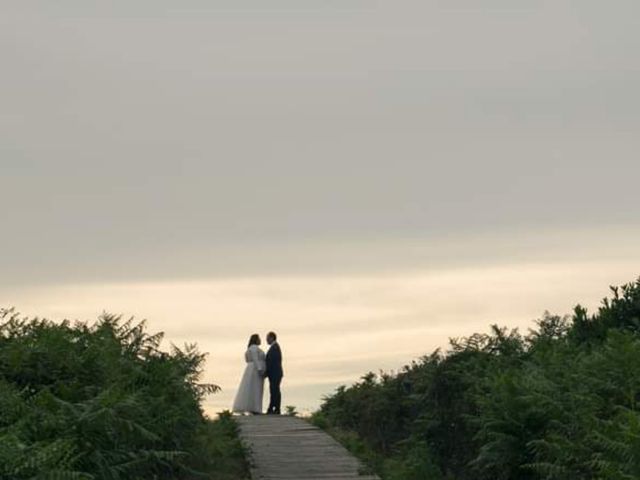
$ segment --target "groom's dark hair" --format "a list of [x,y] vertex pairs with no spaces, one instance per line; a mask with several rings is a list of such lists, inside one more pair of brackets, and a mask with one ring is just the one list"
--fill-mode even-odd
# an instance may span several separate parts
[[277,336],[275,332],[272,331],[267,334],[267,337],[271,337],[275,341],[277,340]]

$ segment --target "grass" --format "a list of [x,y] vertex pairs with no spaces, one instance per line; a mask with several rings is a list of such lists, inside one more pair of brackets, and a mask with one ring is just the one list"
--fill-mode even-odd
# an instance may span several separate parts
[[208,472],[207,480],[246,480],[250,478],[245,449],[238,436],[238,427],[230,412],[226,411],[219,414],[217,420],[207,420],[205,427],[201,434],[205,437],[202,442],[203,446],[203,451],[199,453],[199,461],[203,463],[197,467],[201,470]]

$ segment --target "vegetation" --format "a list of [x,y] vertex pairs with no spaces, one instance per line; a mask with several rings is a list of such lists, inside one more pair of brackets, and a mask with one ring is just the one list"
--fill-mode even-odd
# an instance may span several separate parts
[[298,412],[296,407],[292,405],[288,405],[286,406],[285,407],[285,414],[291,416],[298,416],[299,413]]
[[13,310],[0,310],[0,479],[103,479],[107,480],[178,479],[214,479],[227,480],[245,478],[246,470],[240,445],[235,434],[235,425],[227,414],[215,422],[206,419],[200,406],[204,396],[219,389],[214,385],[198,383],[205,355],[198,352],[195,345],[186,345],[184,349],[172,346],[170,353],[159,350],[162,334],[146,334],[144,322],[122,321],[118,316],[104,315],[94,324],[62,322],[56,323],[36,318],[22,318]]
[[620,288],[612,287],[612,297],[604,300],[597,313],[589,316],[584,308],[577,306],[572,316],[561,317],[546,313],[528,334],[493,326],[490,333],[452,340],[449,352],[436,351],[407,366],[397,374],[368,374],[350,388],[341,387],[325,401],[312,420],[330,431],[385,479],[527,480],[531,479],[564,480],[628,480],[640,478],[640,280]]
[[202,437],[200,445],[204,446],[199,452],[195,459],[199,462],[196,467],[201,470],[209,472],[207,479],[212,480],[236,480],[249,478],[249,474],[244,449],[238,437],[238,425],[233,421],[231,412],[225,411],[220,414],[217,422],[207,421],[205,428],[201,433]]

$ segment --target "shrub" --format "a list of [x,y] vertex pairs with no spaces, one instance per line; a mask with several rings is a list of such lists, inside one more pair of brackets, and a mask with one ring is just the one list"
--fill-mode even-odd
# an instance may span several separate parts
[[323,428],[336,432],[385,479],[448,479],[465,480],[592,479],[615,480],[640,478],[640,280],[619,288],[612,287],[612,299],[604,299],[597,313],[591,316],[578,305],[570,318],[545,314],[527,336],[494,325],[489,333],[451,340],[451,349],[445,353],[437,351],[407,366],[395,375],[367,375],[350,387],[341,387],[326,399],[312,420]]
[[[118,316],[104,314],[95,324],[62,322],[58,323],[36,318],[22,318],[12,309],[2,309],[0,313],[0,479],[38,478],[126,480],[196,478],[198,472],[193,467],[207,444],[206,435],[213,428],[205,419],[200,405],[204,396],[219,390],[215,385],[198,383],[205,357],[193,344],[181,348],[172,345],[169,353],[159,350],[162,334],[146,334],[144,322],[124,321]],[[231,428],[226,424],[214,428]]]

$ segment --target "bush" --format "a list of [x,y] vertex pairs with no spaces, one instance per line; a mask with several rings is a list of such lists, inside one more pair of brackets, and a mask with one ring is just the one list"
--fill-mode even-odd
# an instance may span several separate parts
[[198,456],[210,441],[204,439],[213,427],[205,419],[200,405],[204,396],[219,389],[214,385],[198,383],[205,355],[198,352],[194,344],[181,349],[172,344],[170,353],[158,350],[163,334],[147,335],[144,322],[122,321],[121,317],[105,314],[95,324],[62,322],[56,323],[36,318],[22,318],[12,309],[0,310],[0,479],[102,479],[115,480],[203,478],[193,467],[199,462]]
[[395,375],[367,375],[351,387],[342,387],[326,399],[313,418],[316,424],[333,432],[342,431],[338,438],[347,438],[350,445],[361,443],[358,451],[383,478],[522,480],[535,479],[613,480],[640,478],[640,280],[612,290],[613,298],[604,300],[596,315],[589,316],[584,308],[577,306],[571,318],[546,314],[527,335],[493,326],[489,334],[475,334],[466,338],[452,340],[450,350],[444,354],[438,351],[411,364]]

